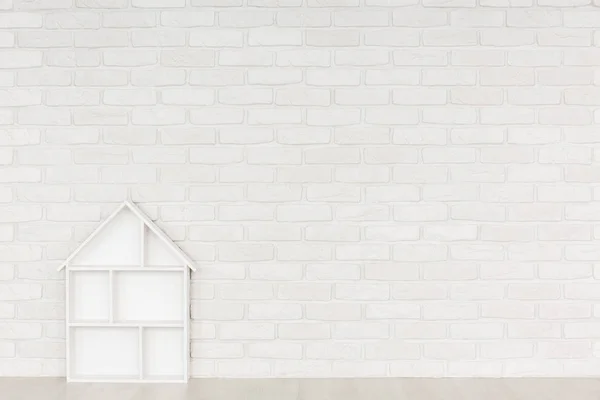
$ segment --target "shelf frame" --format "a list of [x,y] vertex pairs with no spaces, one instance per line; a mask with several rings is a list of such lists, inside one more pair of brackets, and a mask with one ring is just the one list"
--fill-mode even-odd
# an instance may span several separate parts
[[[190,344],[190,280],[191,270],[195,270],[192,261],[175,244],[138,209],[126,202],[102,223],[90,237],[84,241],[59,269],[66,268],[66,313],[65,317],[66,335],[66,364],[67,382],[172,383],[187,383],[189,376]],[[169,274],[170,279],[175,280],[175,273],[181,281],[184,287],[173,293],[181,293],[183,313],[179,312],[176,320],[157,321],[145,320],[119,320],[120,307],[128,307],[128,300],[119,300],[118,276],[121,271],[144,274],[153,272]],[[140,220],[126,229],[140,241],[138,257],[113,257],[104,264],[96,264],[106,259],[99,254],[83,259],[73,257],[88,244],[93,245],[92,241],[96,233],[103,229],[121,210],[134,213]],[[137,330],[137,373],[132,375],[135,355],[131,354],[127,370],[119,369],[119,347],[113,348],[114,358],[108,357],[106,363],[96,363],[88,360],[102,360],[102,350],[95,356],[87,353],[88,346],[95,342],[86,343],[86,339],[78,339],[84,334],[79,329],[91,330],[91,335],[99,335],[98,331],[107,328]],[[71,309],[77,293],[72,291],[76,282],[70,282],[74,273],[85,275],[87,271],[107,273],[108,287],[103,279],[101,292],[108,296],[108,316],[104,309],[103,313],[78,313],[76,309]],[[181,349],[181,365],[173,359],[161,364],[153,357],[155,351],[167,351],[155,340],[145,343],[146,329],[175,329],[183,342]],[[173,259],[155,255],[163,251],[163,244],[176,255]],[[154,369],[156,365],[163,365],[166,375],[158,375],[159,370],[147,374]],[[145,312],[137,314],[141,317],[154,317],[146,305]],[[110,346],[106,340],[100,339],[96,346]],[[84,320],[88,315],[102,317],[97,320]],[[108,375],[81,374],[86,371],[92,373],[108,372]],[[175,316],[170,311],[163,316],[167,318]],[[114,371],[123,371],[124,375],[113,375]],[[95,282],[95,278],[88,276],[88,280]],[[88,301],[92,297],[80,297]],[[132,233],[138,228],[139,235]],[[175,370],[179,374],[169,374]],[[99,305],[97,300],[91,304]],[[105,305],[105,299],[100,302]],[[150,281],[155,278],[147,277]],[[135,317],[135,313],[128,316]]]

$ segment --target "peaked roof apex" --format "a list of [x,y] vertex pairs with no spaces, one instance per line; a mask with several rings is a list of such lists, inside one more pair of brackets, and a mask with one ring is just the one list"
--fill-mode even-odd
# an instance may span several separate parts
[[193,260],[186,254],[152,221],[133,203],[126,199],[121,205],[114,210],[112,214],[103,221],[88,237],[85,241],[81,243],[56,270],[61,271],[97,234],[114,219],[114,217],[126,207],[132,212],[155,234],[160,238],[162,242],[172,250],[185,264],[189,268],[193,271],[197,271]]

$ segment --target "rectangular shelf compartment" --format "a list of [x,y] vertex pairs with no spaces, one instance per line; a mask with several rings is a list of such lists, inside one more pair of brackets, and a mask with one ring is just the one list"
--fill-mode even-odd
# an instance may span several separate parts
[[71,274],[70,279],[69,292],[71,309],[69,310],[70,322],[109,322],[110,316],[110,276],[108,271],[91,270],[87,271],[82,270],[80,271],[68,271]]
[[119,323],[136,323],[140,325],[154,322],[165,323],[169,322],[183,324],[184,318],[184,271],[176,269],[172,271],[155,271],[151,270],[139,271],[113,271],[113,292],[114,322]]
[[141,365],[139,363],[139,328],[109,327],[70,327],[71,342],[70,357],[72,379],[77,380],[136,380],[140,378]]
[[184,363],[186,363],[184,347],[184,332],[183,328],[143,328],[142,333],[142,345],[143,379],[151,381],[180,381],[185,380],[184,373]]

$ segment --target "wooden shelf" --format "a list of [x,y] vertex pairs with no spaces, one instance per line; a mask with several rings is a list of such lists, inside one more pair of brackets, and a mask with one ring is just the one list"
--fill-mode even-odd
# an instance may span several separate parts
[[67,269],[66,352],[68,382],[171,383],[186,382],[188,377],[189,343],[189,261],[171,241],[144,216],[133,208],[121,206],[65,263]]
[[147,327],[151,328],[156,327],[179,328],[184,328],[184,321],[116,321],[112,323],[108,321],[77,321],[75,322],[70,322],[68,325],[72,327],[143,327],[143,328]]
[[144,375],[144,380],[160,383],[165,382],[185,382],[185,381],[182,376],[183,375]]
[[70,271],[137,271],[141,272],[152,271],[156,271],[179,272],[185,271],[185,266],[171,266],[149,265],[145,266],[137,265],[74,265],[68,267]]
[[72,382],[98,382],[102,383],[115,382],[121,382],[125,383],[132,382],[137,382],[141,381],[139,375],[105,375],[107,376],[99,375],[72,375],[72,377],[67,381]]

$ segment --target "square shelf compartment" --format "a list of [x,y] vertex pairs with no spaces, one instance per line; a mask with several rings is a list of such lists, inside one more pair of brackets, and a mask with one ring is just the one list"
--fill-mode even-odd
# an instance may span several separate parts
[[149,322],[153,321],[174,322],[179,322],[183,325],[184,317],[184,270],[164,271],[141,271],[114,271],[113,276],[113,306],[115,322]]
[[71,327],[71,343],[70,354],[71,376],[76,379],[97,380],[138,380],[140,375],[139,328],[84,327]]
[[74,322],[108,322],[110,317],[110,292],[109,271],[71,271],[70,284],[70,320]]
[[184,365],[187,361],[183,347],[184,343],[184,333],[183,328],[143,328],[142,341],[143,378],[149,380],[171,381],[184,379]]

